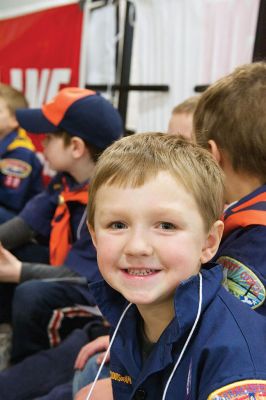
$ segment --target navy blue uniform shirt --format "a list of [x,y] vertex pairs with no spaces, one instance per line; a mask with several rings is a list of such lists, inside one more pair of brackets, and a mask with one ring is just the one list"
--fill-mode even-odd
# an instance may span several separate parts
[[[97,264],[96,256],[96,252],[86,225],[86,206],[78,202],[70,202],[68,205],[70,213],[70,220],[73,242],[73,244],[65,260],[64,264],[74,271],[85,277],[90,281],[100,280],[100,276]],[[63,180],[65,180],[70,190],[75,190],[83,186],[77,183],[69,174],[60,173],[55,176],[50,183],[47,189],[35,197],[30,201],[19,215],[29,226],[43,238],[46,238],[48,245],[51,229],[51,222],[58,204],[58,199],[60,192],[64,189]]]
[[[230,217],[230,216],[238,214],[241,219],[245,220],[245,212],[250,210],[258,212],[255,223],[248,222],[247,226],[239,226],[232,230],[223,239],[214,260],[223,265],[227,277],[225,283],[230,291],[240,300],[248,305],[266,317],[265,287],[266,281],[266,226],[262,224],[266,217],[266,201],[262,201],[261,197],[266,194],[266,185],[264,185],[227,208],[224,214],[224,219],[225,229]],[[238,211],[234,212],[235,208]]]
[[31,150],[28,145],[29,140],[26,136],[22,137],[15,131],[10,133],[0,141],[0,205],[5,207],[11,211],[18,212],[24,207],[28,200],[43,190],[42,175],[42,166],[34,151]]
[[[203,301],[201,315],[196,329],[179,365],[174,374],[169,386],[166,396],[166,400],[180,399],[185,400],[214,400],[266,398],[266,360],[264,348],[266,343],[266,323],[265,319],[233,296],[222,287],[221,283],[223,275],[221,266],[209,264],[202,269],[203,283]],[[113,391],[115,400],[143,399],[150,400],[161,400],[165,386],[192,327],[197,313],[199,297],[199,276],[194,276],[183,282],[176,290],[174,301],[175,307],[175,317],[162,334],[149,356],[143,364],[138,336],[140,316],[136,307],[132,305],[125,315],[112,346],[110,367]],[[128,303],[123,297],[104,282],[99,282],[91,286],[97,303],[106,319],[115,327],[123,311]]]

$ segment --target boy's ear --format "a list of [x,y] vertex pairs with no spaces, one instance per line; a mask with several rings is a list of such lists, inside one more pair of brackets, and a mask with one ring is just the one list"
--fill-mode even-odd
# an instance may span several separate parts
[[72,152],[74,158],[78,158],[83,155],[86,148],[85,142],[80,138],[76,136],[74,136],[71,138]]
[[208,149],[210,153],[211,153],[213,157],[217,162],[219,165],[221,162],[221,153],[217,144],[214,140],[209,140],[208,143],[209,147]]
[[87,226],[92,239],[93,244],[96,249],[97,249],[96,241],[96,237],[94,228],[90,225],[88,221],[87,222]]
[[217,220],[213,225],[210,230],[207,236],[205,244],[202,250],[202,252],[200,260],[202,264],[207,262],[211,260],[216,253],[217,251],[222,237],[224,225],[222,221],[221,220]]

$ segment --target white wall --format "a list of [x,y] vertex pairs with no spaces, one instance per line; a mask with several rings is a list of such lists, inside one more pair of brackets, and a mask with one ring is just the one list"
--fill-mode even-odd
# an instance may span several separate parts
[[[177,104],[194,93],[193,89],[195,85],[211,83],[218,78],[233,70],[235,66],[245,63],[251,62],[260,0],[132,0],[136,8],[136,14],[131,73],[131,84],[166,84],[170,86],[170,93],[146,92],[132,92],[129,97],[127,128],[138,131],[165,130],[172,108]],[[85,32],[86,50],[84,66],[86,82],[111,84],[115,82],[114,69],[114,53],[116,40],[122,36],[123,31],[116,38],[114,28],[114,8],[110,5],[99,10],[91,12]],[[14,16],[14,8],[18,14],[30,10],[41,7],[46,8],[52,6],[78,2],[78,0],[0,0],[0,19],[8,15],[11,9]],[[125,0],[120,0],[121,5],[125,6]]]
[[135,26],[135,38],[132,65],[131,83],[146,84],[167,84],[171,87],[169,94],[159,93],[131,93],[130,98],[127,126],[138,131],[161,130],[166,129],[171,110],[178,103],[193,94],[194,85],[208,84],[231,71],[238,65],[251,62],[257,22],[259,0],[135,0],[137,15]]

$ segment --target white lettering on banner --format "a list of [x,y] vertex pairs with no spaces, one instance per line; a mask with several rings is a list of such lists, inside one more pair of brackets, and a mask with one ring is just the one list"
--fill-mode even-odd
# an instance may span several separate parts
[[[30,107],[35,107],[39,108],[45,102],[49,101],[56,95],[60,88],[61,84],[69,84],[71,79],[71,68],[59,68],[49,69],[45,68],[41,70],[30,68],[25,70],[19,69],[10,69],[10,84],[17,89],[24,92],[27,99]],[[23,84],[23,72],[25,75],[25,87]]]

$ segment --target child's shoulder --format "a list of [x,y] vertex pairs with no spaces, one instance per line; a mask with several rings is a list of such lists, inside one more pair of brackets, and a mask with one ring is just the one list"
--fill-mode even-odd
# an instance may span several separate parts
[[[240,301],[223,287],[221,287],[212,303],[209,306],[204,315],[205,323],[209,332],[216,332],[216,341],[218,346],[221,345],[227,347],[243,348],[247,349],[251,352],[253,351],[257,354],[259,343],[266,343],[266,318],[259,314],[249,306]],[[255,337],[257,341],[253,341]]]

